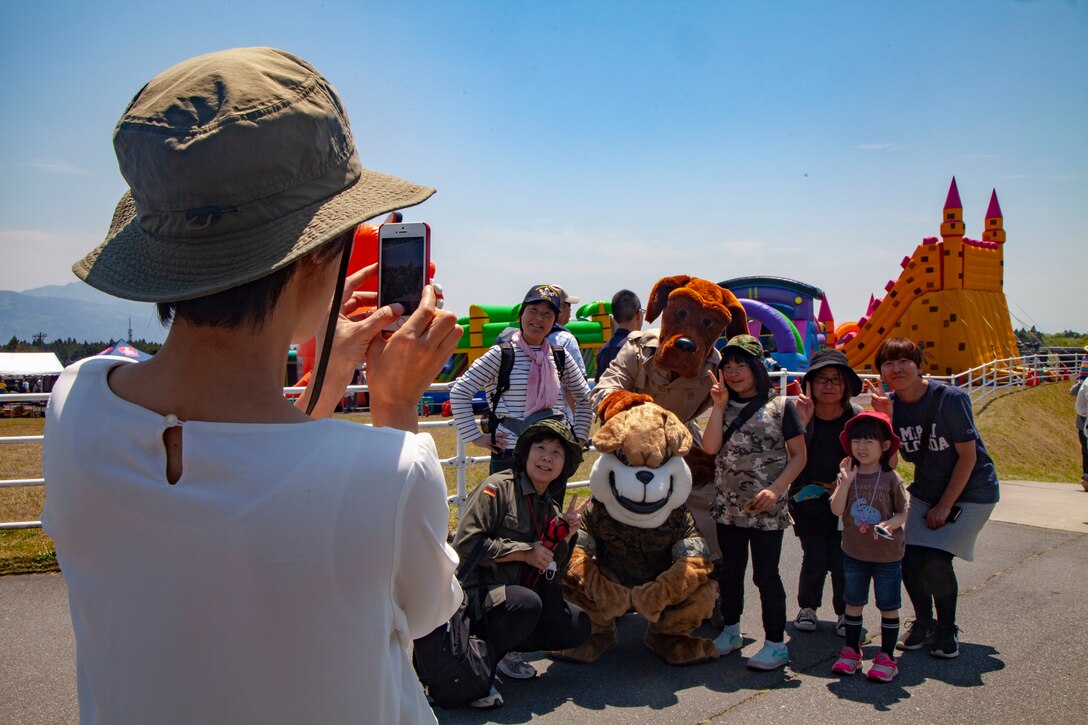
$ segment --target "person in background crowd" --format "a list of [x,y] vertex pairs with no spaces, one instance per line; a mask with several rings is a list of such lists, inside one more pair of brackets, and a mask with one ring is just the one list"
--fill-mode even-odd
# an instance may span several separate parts
[[644,321],[645,312],[636,293],[627,289],[622,289],[614,295],[611,302],[611,314],[613,330],[610,340],[597,352],[595,382],[599,382],[601,376],[627,339],[631,331],[640,330]]

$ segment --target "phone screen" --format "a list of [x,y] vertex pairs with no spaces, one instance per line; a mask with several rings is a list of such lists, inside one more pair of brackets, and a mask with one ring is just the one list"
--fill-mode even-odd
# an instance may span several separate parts
[[403,305],[405,315],[409,315],[417,309],[421,301],[422,289],[425,283],[425,238],[421,236],[382,237],[379,300],[381,305],[396,303]]

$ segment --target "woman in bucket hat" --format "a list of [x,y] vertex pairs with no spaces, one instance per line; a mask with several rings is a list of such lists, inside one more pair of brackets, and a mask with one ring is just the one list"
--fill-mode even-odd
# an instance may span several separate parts
[[844,588],[839,520],[830,510],[829,501],[841,459],[839,436],[848,420],[862,410],[850,400],[861,393],[861,379],[851,368],[845,355],[840,350],[824,349],[813,354],[809,367],[802,379],[802,391],[795,404],[805,428],[807,459],[805,470],[792,484],[789,491],[789,509],[794,521],[794,532],[800,541],[803,553],[797,596],[799,610],[794,620],[794,629],[806,632],[816,631],[826,576],[831,575],[833,609],[838,618],[836,633],[845,637],[845,619]]
[[[360,312],[373,298],[354,290],[375,271],[367,268],[344,281],[354,227],[367,219],[424,201],[434,190],[362,168],[342,103],[333,87],[310,64],[281,50],[245,47],[192,58],[162,72],[136,94],[114,131],[114,146],[128,185],[105,241],[73,267],[87,283],[115,296],[158,303],[161,317],[174,320],[162,351],[144,364],[92,358],[68,368],[57,383],[49,408],[43,456],[48,488],[43,525],[54,541],[68,588],[76,641],[80,708],[83,722],[355,721],[435,722],[405,651],[410,642],[448,619],[461,601],[453,551],[445,544],[448,511],[445,487],[432,438],[416,434],[416,403],[461,336],[453,315],[436,309],[433,289],[426,287],[420,308],[387,340],[379,332],[400,316],[398,306]],[[281,395],[288,346],[318,331],[323,344],[315,379],[297,409]],[[374,429],[327,418],[359,361],[367,360]]]
[[785,530],[792,522],[784,499],[789,486],[805,467],[806,453],[803,427],[793,402],[776,395],[763,362],[764,352],[758,339],[744,333],[731,338],[721,352],[721,360],[710,391],[712,406],[702,444],[705,452],[715,456],[715,486],[718,492],[712,508],[722,560],[721,593],[725,627],[715,642],[720,653],[727,654],[744,646],[739,624],[744,604],[744,580],[750,550],[754,581],[760,593],[765,642],[760,651],[747,660],[749,669],[773,670],[784,666],[790,660],[784,637],[786,618],[786,594],[778,569]]
[[[479,564],[465,580],[465,589],[475,613],[473,631],[487,641],[493,667],[509,677],[524,679],[535,676],[535,668],[519,660],[515,666],[508,662],[507,653],[575,648],[588,638],[591,628],[588,618],[580,609],[564,600],[561,583],[570,554],[569,542],[581,527],[581,508],[575,495],[565,511],[561,507],[568,479],[576,472],[582,460],[582,449],[565,422],[546,418],[529,426],[519,438],[514,448],[512,468],[493,474],[472,491],[463,507],[453,545],[462,558],[468,557],[482,536],[487,542]],[[503,702],[501,695],[493,686],[489,694],[470,704],[479,708],[499,707]]]

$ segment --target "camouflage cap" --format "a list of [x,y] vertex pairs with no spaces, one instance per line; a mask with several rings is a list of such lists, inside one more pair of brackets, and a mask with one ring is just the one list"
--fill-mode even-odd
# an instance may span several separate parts
[[583,456],[582,446],[577,442],[571,429],[564,420],[551,417],[537,421],[524,430],[515,445],[514,456],[515,464],[518,469],[524,469],[524,463],[531,445],[537,440],[544,437],[551,437],[558,438],[564,446],[565,452],[564,470],[560,476],[564,479],[571,477],[581,464]]
[[764,349],[757,337],[746,334],[741,334],[729,339],[725,348],[738,348],[745,353],[756,358],[758,360],[762,360],[764,356]]

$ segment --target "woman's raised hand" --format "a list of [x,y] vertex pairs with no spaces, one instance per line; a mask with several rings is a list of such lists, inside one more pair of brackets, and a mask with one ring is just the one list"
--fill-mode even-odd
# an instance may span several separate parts
[[578,494],[574,494],[571,499],[567,509],[562,516],[570,528],[569,534],[563,540],[568,541],[576,535],[581,528],[582,520],[581,513],[592,499],[588,496],[579,506],[577,503],[579,498]]
[[729,390],[725,383],[724,373],[720,370],[717,371],[707,371],[707,374],[710,378],[712,382],[710,393],[712,404],[719,407],[723,407],[729,403]]
[[814,414],[814,403],[812,398],[811,381],[805,384],[804,392],[798,394],[795,404],[796,409],[801,419],[802,424],[806,426],[811,421]]
[[[420,304],[400,328],[387,337],[380,335],[373,335],[366,346],[367,375],[373,424],[377,426],[387,425],[414,431],[418,422],[416,408],[423,394],[448,360],[461,338],[463,330],[457,323],[455,313],[437,309],[434,288],[429,285],[424,287]],[[366,319],[379,318],[381,323],[374,323],[379,331],[395,322],[400,314],[399,305],[381,307]],[[410,417],[411,428],[405,428],[403,424]]]
[[883,413],[891,419],[893,412],[893,402],[890,398],[884,391],[882,386],[871,379],[866,379],[864,382],[864,390],[871,395],[871,405],[874,411]]

